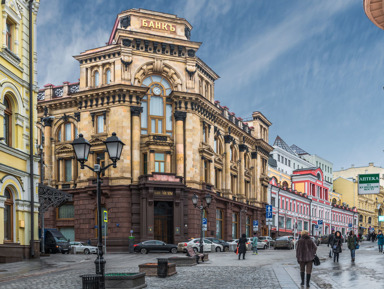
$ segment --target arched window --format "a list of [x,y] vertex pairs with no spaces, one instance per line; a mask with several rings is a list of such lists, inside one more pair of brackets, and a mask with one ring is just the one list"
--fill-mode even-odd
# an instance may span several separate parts
[[8,98],[6,96],[4,99],[5,112],[4,110],[4,119],[3,123],[4,125],[3,129],[4,133],[4,140],[7,145],[10,146],[12,145],[12,107],[10,102]]
[[58,130],[57,131],[57,140],[58,142],[67,141],[71,141],[75,138],[77,138],[78,131],[74,123],[68,122],[59,126]]
[[337,202],[336,198],[333,198],[332,200],[332,204],[336,204]]
[[285,180],[282,184],[283,187],[288,188],[288,184]]
[[9,188],[6,188],[4,193],[4,197],[6,198],[4,205],[4,240],[9,242],[13,241],[13,198],[12,193]]
[[369,217],[368,220],[368,224],[371,224],[371,217]]
[[97,70],[94,74],[94,85],[95,87],[99,86],[99,73]]
[[111,70],[109,69],[107,69],[106,74],[106,84],[110,84],[111,80]]
[[143,112],[141,115],[141,133],[144,134],[153,133],[162,134],[166,133],[172,136],[172,104],[167,102],[167,96],[171,93],[172,89],[170,85],[166,79],[158,75],[153,75],[146,78],[142,83],[142,87],[149,87],[148,94],[144,97],[142,102]]

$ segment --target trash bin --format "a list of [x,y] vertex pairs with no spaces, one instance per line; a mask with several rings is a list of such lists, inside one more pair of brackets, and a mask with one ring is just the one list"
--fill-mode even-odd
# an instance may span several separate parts
[[134,253],[134,245],[135,237],[131,236],[129,238],[129,253]]
[[85,289],[99,289],[100,285],[100,280],[101,282],[102,275],[94,274],[85,274],[87,275],[83,275],[79,276],[82,278],[82,288]]
[[158,258],[158,262],[157,273],[158,277],[162,278],[166,278],[168,273],[168,259],[164,258]]

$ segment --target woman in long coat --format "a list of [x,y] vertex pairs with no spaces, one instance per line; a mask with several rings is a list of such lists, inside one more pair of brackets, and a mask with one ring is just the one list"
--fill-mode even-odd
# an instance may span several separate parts
[[355,256],[356,246],[358,243],[357,237],[355,236],[353,231],[350,231],[350,233],[347,240],[348,248],[349,250],[350,248],[352,262],[356,261],[355,260]]
[[242,234],[242,236],[239,240],[238,245],[238,254],[239,252],[238,257],[240,261],[241,255],[242,253],[243,255],[243,259],[245,259],[246,249],[246,245],[247,239],[245,234]]
[[342,236],[340,231],[338,231],[335,233],[335,237],[332,243],[332,247],[334,254],[334,262],[339,262],[339,255],[342,251]]
[[305,270],[306,272],[306,284],[307,288],[310,287],[310,281],[312,269],[313,261],[315,255],[317,250],[317,247],[314,242],[310,239],[308,231],[303,230],[301,233],[301,237],[297,243],[296,252],[297,261],[300,265],[301,285],[304,286],[304,282]]

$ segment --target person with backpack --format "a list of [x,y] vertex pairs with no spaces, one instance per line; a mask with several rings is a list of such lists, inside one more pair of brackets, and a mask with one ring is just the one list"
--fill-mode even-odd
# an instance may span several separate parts
[[332,245],[332,248],[334,256],[334,262],[339,262],[339,255],[342,251],[342,236],[340,231],[336,231],[335,236],[331,245]]
[[348,248],[349,250],[350,248],[352,262],[356,261],[355,260],[355,252],[358,247],[358,241],[356,236],[353,231],[350,231],[350,233],[347,240]]
[[257,234],[255,231],[254,236],[252,240],[252,245],[253,255],[258,255],[258,250],[257,245],[258,241]]

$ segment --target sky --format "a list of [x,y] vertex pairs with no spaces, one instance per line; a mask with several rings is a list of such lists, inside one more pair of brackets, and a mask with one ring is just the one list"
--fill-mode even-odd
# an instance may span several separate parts
[[133,8],[141,8],[174,14],[189,21],[193,26],[191,40],[204,42],[196,54],[221,77],[215,84],[215,98],[241,118],[250,118],[253,111],[261,111],[272,123],[269,134],[269,142],[272,146],[277,134],[289,145],[295,144],[311,154],[315,154],[332,162],[335,170],[356,166],[364,166],[371,162],[384,168],[384,119],[383,115],[384,83],[384,31],[375,26],[365,15],[362,0],[326,0],[318,1],[296,0],[213,0],[191,0],[187,1],[155,0],[132,1],[128,0],[41,0],[37,23],[38,82],[40,87],[48,83],[59,85],[65,81],[76,82],[79,77],[79,65],[73,57],[88,49],[104,46],[108,39],[118,13]]

